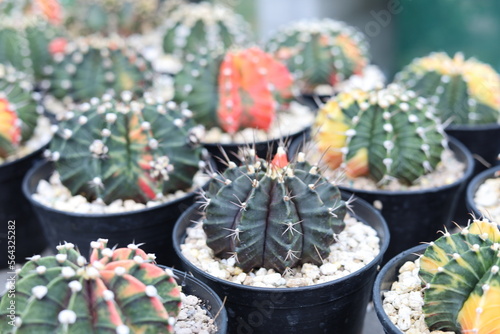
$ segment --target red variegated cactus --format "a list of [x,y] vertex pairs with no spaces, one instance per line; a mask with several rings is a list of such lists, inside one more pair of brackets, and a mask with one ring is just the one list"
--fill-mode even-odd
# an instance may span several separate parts
[[20,143],[21,139],[21,124],[17,114],[12,106],[9,102],[5,97],[0,96],[0,158],[5,158],[14,152],[16,148]]
[[58,255],[44,257],[34,256],[23,267],[17,275],[16,294],[12,296],[5,294],[0,304],[2,318],[6,318],[10,301],[15,300],[15,314],[14,327],[6,321],[1,322],[0,329],[1,333],[109,333],[172,333],[174,323],[180,307],[180,291],[169,269],[164,270],[154,265],[154,255],[146,253],[133,243],[126,248],[113,249],[107,248],[107,240],[100,239],[91,243],[92,251],[89,263],[69,242],[57,247]]

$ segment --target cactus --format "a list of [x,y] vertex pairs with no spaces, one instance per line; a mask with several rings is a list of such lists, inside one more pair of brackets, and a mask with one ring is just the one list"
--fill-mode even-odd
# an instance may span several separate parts
[[0,157],[4,158],[14,153],[20,144],[30,139],[36,126],[40,110],[37,102],[39,95],[33,92],[30,76],[18,71],[12,67],[0,64]]
[[107,247],[107,240],[100,239],[91,243],[92,251],[89,262],[69,243],[57,246],[58,252],[55,256],[33,256],[22,268],[16,278],[15,294],[5,294],[0,302],[1,317],[6,320],[9,304],[15,300],[15,314],[14,327],[6,321],[0,322],[0,331],[5,334],[42,333],[173,333],[173,324],[180,308],[180,291],[170,269],[164,270],[153,264],[154,254],[147,254],[135,244],[131,244],[126,248],[111,249]]
[[369,63],[368,44],[363,34],[354,28],[341,22],[328,19],[308,20],[296,22],[280,29],[267,43],[266,50],[285,62],[304,92],[309,93],[313,92],[314,88],[319,85],[333,85],[348,78],[354,74],[361,74],[363,70]]
[[100,199],[106,203],[119,199],[133,199],[139,202],[144,202],[178,190],[185,190],[191,187],[194,175],[204,163],[200,161],[201,148],[198,144],[203,130],[190,119],[191,113],[185,110],[181,111],[174,102],[164,103],[146,94],[144,101],[131,101],[131,92],[124,92],[121,97],[122,101],[117,101],[106,95],[102,99],[94,98],[88,103],[82,104],[80,109],[66,115],[66,119],[60,126],[51,144],[49,155],[55,162],[56,169],[59,173],[63,184],[74,194],[81,194],[90,200]]
[[230,9],[220,4],[214,4],[207,2],[199,3],[187,3],[179,5],[173,9],[165,23],[163,41],[163,49],[165,53],[173,55],[182,59],[189,54],[194,55],[201,53],[203,54],[215,52],[222,53],[231,46],[245,46],[250,40],[250,28],[248,24],[241,16],[236,14]]
[[397,74],[396,81],[404,85],[430,100],[436,107],[437,113],[443,122],[450,121],[454,124],[484,124],[500,122],[500,75],[490,66],[472,58],[465,60],[463,54],[457,53],[452,59],[445,53],[433,53],[428,56],[416,59]]
[[125,41],[116,36],[113,38],[105,39],[93,36],[76,40],[67,44],[63,53],[54,54],[55,65],[45,68],[46,79],[42,83],[42,88],[48,90],[49,94],[59,99],[69,96],[75,101],[80,102],[87,101],[95,96],[101,96],[106,93],[114,93],[118,94],[123,91],[131,91],[137,95],[142,94],[147,89],[151,87],[153,74],[151,68],[151,64],[147,61],[134,50],[125,46]]
[[0,13],[10,17],[15,16],[19,19],[26,16],[33,17],[37,17],[47,21],[54,25],[58,25],[62,22],[63,10],[58,0],[2,0],[0,3]]
[[221,175],[212,180],[206,194],[205,215],[203,226],[207,236],[207,245],[213,249],[215,255],[225,258],[235,255],[238,265],[246,272],[254,268],[263,267],[281,272],[302,263],[321,264],[323,259],[330,253],[330,245],[335,242],[335,235],[341,232],[346,225],[343,221],[346,211],[346,202],[342,201],[339,190],[320,174],[317,167],[309,165],[304,159],[304,154],[299,154],[295,163],[288,163],[285,150],[281,147],[271,162],[256,158],[252,150],[246,158],[247,164],[240,167],[229,161],[229,168]]
[[285,105],[292,96],[291,90],[292,76],[284,65],[274,59],[268,54],[256,47],[245,49],[228,51],[223,58],[217,57],[211,61],[211,57],[201,56],[186,57],[187,62],[183,69],[176,76],[176,101],[185,103],[194,113],[195,120],[208,127],[217,125],[227,132],[233,134],[242,128],[254,128],[268,130],[278,110]]
[[432,171],[441,160],[441,153],[446,143],[444,132],[440,123],[428,109],[424,98],[419,97],[412,91],[407,91],[400,86],[392,84],[385,89],[367,92],[356,90],[341,93],[327,102],[320,110],[314,125],[315,140],[320,151],[325,153],[325,162],[333,169],[340,167],[345,168],[347,176],[352,178],[367,175],[382,183],[394,178],[410,184],[426,173]]
[[475,221],[459,233],[451,234],[447,232],[440,238],[429,245],[420,260],[420,269],[419,274],[425,285],[423,310],[425,314],[425,320],[430,330],[449,331],[460,333],[496,334],[500,333],[500,234],[497,224],[484,221]]

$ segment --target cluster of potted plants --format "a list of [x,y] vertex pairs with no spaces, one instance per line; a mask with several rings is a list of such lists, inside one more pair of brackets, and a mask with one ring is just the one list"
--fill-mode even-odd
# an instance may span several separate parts
[[[0,100],[0,220],[16,222],[16,254],[2,258],[2,267],[30,256],[0,302],[1,332],[133,332],[184,333],[187,321],[201,333],[335,332],[360,334],[378,267],[393,256],[421,242],[433,241],[436,231],[451,225],[453,214],[470,178],[480,170],[469,150],[491,165],[498,154],[500,111],[500,77],[491,67],[472,59],[438,53],[413,61],[387,87],[379,70],[370,63],[368,43],[360,31],[331,19],[299,21],[284,27],[259,48],[247,23],[229,8],[209,2],[162,1],[4,0],[0,5]],[[449,234],[426,248],[419,276],[430,292],[429,303],[441,297],[432,289],[444,267],[447,274],[463,269],[462,257],[472,260],[465,282],[482,265],[471,294],[486,284],[495,299],[497,279],[494,260],[498,247],[498,226],[486,221],[469,224],[460,234]],[[467,190],[469,211],[495,219],[500,203],[498,167],[477,176]],[[436,328],[456,331],[469,328],[468,315],[439,306],[439,312],[449,314],[448,324]],[[487,314],[499,310],[473,296],[467,309],[481,307]],[[213,316],[206,329],[198,320],[205,314]],[[40,257],[48,243],[54,255]],[[160,266],[182,267],[188,274]],[[379,302],[381,282],[374,298]],[[14,314],[7,308],[15,300]],[[187,317],[199,311],[194,320]]]

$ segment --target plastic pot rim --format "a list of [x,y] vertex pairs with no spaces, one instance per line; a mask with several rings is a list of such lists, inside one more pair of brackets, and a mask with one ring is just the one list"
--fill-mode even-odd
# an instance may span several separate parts
[[474,199],[475,194],[479,188],[481,184],[483,184],[487,179],[500,178],[494,176],[496,172],[500,172],[500,166],[495,166],[484,171],[475,176],[469,183],[466,190],[466,200],[467,204],[472,211],[482,217],[483,215],[477,206]]
[[489,123],[485,124],[477,124],[473,125],[467,124],[451,124],[446,127],[445,130],[456,131],[466,131],[491,130],[500,129],[500,123]]
[[[155,206],[138,210],[129,211],[113,213],[99,213],[95,214],[79,213],[68,211],[59,210],[45,205],[42,203],[37,201],[32,197],[33,193],[29,189],[29,182],[38,171],[48,165],[53,164],[51,161],[46,161],[36,165],[27,172],[22,183],[22,190],[24,195],[32,205],[41,209],[47,211],[61,215],[76,218],[95,218],[97,219],[106,217],[107,218],[126,216],[140,215],[146,212],[152,212],[163,209],[163,208],[177,204],[190,197],[195,196],[199,193],[199,188],[189,192],[182,196],[164,203],[159,204]],[[51,176],[55,170],[54,166],[51,166],[52,171]]]
[[[375,209],[365,201],[358,197],[355,197],[357,201],[353,202],[372,210],[374,214],[383,223],[382,227],[384,231],[385,238],[379,237],[381,239],[380,250],[376,257],[362,268],[350,274],[334,280],[308,286],[289,288],[274,288],[249,286],[228,281],[214,276],[197,267],[183,255],[180,249],[180,244],[185,238],[185,230],[181,241],[177,240],[178,231],[180,230],[180,224],[188,214],[192,214],[192,212],[200,212],[194,210],[199,208],[200,204],[194,204],[185,211],[178,219],[173,230],[173,245],[174,249],[181,261],[190,264],[191,269],[207,279],[229,286],[232,288],[256,292],[275,292],[279,293],[292,294],[299,291],[310,290],[318,290],[330,285],[347,281],[381,262],[384,255],[388,248],[390,240],[390,234],[388,226],[385,220],[379,211]],[[354,214],[353,216],[362,222],[366,225],[371,226]],[[343,195],[350,196],[348,192],[342,192]]]
[[38,155],[42,153],[48,146],[50,142],[50,140],[37,149],[21,157],[14,160],[8,161],[5,162],[0,164],[0,171],[5,168],[9,168],[16,167],[13,165],[20,163],[21,163],[33,158]]

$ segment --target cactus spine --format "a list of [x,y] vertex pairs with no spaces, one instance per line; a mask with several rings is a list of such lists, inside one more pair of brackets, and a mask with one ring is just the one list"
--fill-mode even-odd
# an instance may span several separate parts
[[103,96],[102,100],[95,98],[67,116],[67,120],[61,124],[50,146],[51,154],[63,183],[74,194],[80,194],[92,200],[97,198],[109,203],[117,199],[133,199],[142,203],[160,197],[164,194],[189,188],[192,184],[193,177],[203,163],[200,159],[201,149],[198,144],[203,130],[190,119],[191,113],[187,111],[182,111],[172,101],[166,104],[160,100],[155,100],[146,94],[144,102],[131,101],[131,92],[123,92],[121,101],[112,100],[110,96]]
[[407,91],[400,86],[393,84],[384,89],[367,92],[357,90],[341,93],[327,102],[321,109],[315,121],[315,140],[320,151],[325,153],[325,162],[333,169],[345,167],[347,176],[352,178],[367,175],[382,183],[394,178],[410,184],[419,177],[433,170],[440,161],[443,148],[446,144],[445,136],[441,124],[429,110],[425,99],[417,96],[413,91]]
[[207,235],[207,245],[214,250],[215,255],[225,258],[235,256],[240,267],[246,271],[260,267],[276,270],[280,272],[306,262],[318,264],[331,252],[329,246],[335,242],[335,234],[339,233],[346,227],[343,221],[346,211],[346,203],[342,201],[339,190],[318,173],[317,167],[309,165],[303,158],[303,154],[299,154],[296,163],[288,163],[284,148],[280,148],[272,162],[258,159],[252,150],[246,158],[247,164],[238,168],[234,163],[229,163],[229,167],[224,173],[213,180],[205,196],[207,200],[203,228]]
[[443,122],[451,120],[452,124],[483,124],[500,122],[500,75],[490,66],[472,58],[465,60],[463,54],[457,53],[452,59],[445,53],[433,53],[428,56],[416,59],[395,76],[397,81],[427,98],[435,105],[437,113]]
[[107,247],[107,240],[100,239],[91,243],[92,251],[89,262],[69,243],[58,246],[58,255],[44,257],[34,256],[23,267],[18,274],[16,284],[16,292],[14,296],[4,295],[0,303],[2,319],[7,317],[6,311],[12,299],[15,298],[16,312],[15,327],[11,326],[5,321],[0,322],[1,332],[6,334],[41,333],[173,333],[173,324],[180,308],[180,290],[173,278],[170,270],[164,270],[153,264],[154,254],[147,254],[136,245],[130,244],[127,248],[111,249]]
[[424,304],[423,308],[426,323],[431,330],[452,331],[459,333],[500,334],[500,234],[497,224],[484,221],[475,221],[459,233],[453,234],[446,233],[436,241],[431,243],[420,260],[421,267],[419,274],[426,285],[424,292]]
[[354,28],[341,22],[328,19],[320,20],[304,20],[286,26],[281,29],[268,41],[266,49],[279,59],[286,63],[304,92],[311,93],[317,85],[333,85],[348,78],[354,74],[360,74],[369,63],[368,44],[363,34]]

